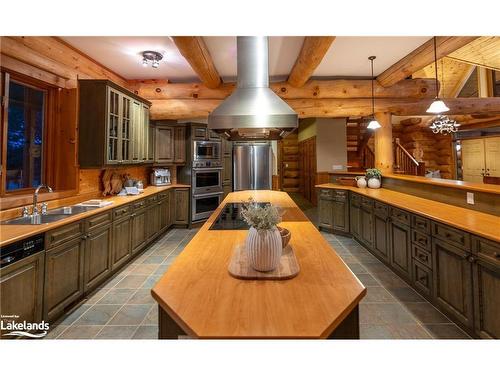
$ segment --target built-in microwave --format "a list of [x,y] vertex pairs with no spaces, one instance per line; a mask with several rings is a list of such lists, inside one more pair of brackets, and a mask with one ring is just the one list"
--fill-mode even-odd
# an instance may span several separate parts
[[193,148],[194,152],[193,159],[195,161],[215,161],[220,160],[221,156],[221,141],[201,141],[195,140]]
[[192,184],[193,194],[203,194],[211,192],[218,192],[222,191],[222,167],[216,168],[192,168]]

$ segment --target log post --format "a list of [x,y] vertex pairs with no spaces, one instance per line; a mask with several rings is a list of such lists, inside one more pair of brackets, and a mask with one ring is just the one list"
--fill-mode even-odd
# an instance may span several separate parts
[[393,173],[394,154],[393,150],[392,129],[392,115],[388,112],[379,112],[375,114],[375,118],[381,126],[381,128],[375,130],[375,168],[377,168],[384,174]]

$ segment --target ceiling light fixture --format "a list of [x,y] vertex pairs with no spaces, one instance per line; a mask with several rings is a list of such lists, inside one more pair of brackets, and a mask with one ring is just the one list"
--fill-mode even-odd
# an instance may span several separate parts
[[377,56],[371,56],[367,58],[370,60],[371,64],[371,84],[372,104],[372,117],[367,127],[368,129],[372,129],[374,130],[380,128],[381,126],[375,118],[374,115],[374,106],[375,102],[374,93],[374,77],[373,62],[376,57]]
[[439,99],[439,84],[438,79],[437,56],[437,43],[435,35],[433,38],[434,54],[435,76],[435,84],[436,96],[434,100],[429,107],[426,112],[434,114],[440,114],[449,111],[449,109],[443,101]]
[[460,125],[454,120],[445,115],[439,114],[433,121],[430,127],[433,133],[438,134],[442,134],[444,135],[457,132]]
[[158,68],[159,66],[160,61],[163,59],[163,55],[161,53],[153,51],[145,51],[141,53],[143,57],[142,64],[146,68],[151,62],[151,66],[154,68]]

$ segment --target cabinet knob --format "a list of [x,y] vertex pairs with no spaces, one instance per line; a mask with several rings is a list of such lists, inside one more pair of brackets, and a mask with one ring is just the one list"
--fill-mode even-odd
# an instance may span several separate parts
[[500,260],[500,253],[496,252],[494,252],[493,255],[495,258],[499,258]]
[[466,259],[471,263],[472,263],[476,261],[476,258],[474,256],[470,256]]

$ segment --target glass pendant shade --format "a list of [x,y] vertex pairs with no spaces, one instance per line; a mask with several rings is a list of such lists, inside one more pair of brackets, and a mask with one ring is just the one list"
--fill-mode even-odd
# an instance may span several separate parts
[[376,129],[381,128],[381,126],[378,121],[377,121],[374,119],[372,119],[368,125],[367,128],[370,129]]
[[449,111],[449,109],[443,101],[439,99],[435,99],[426,111],[427,113],[438,114],[443,113]]

